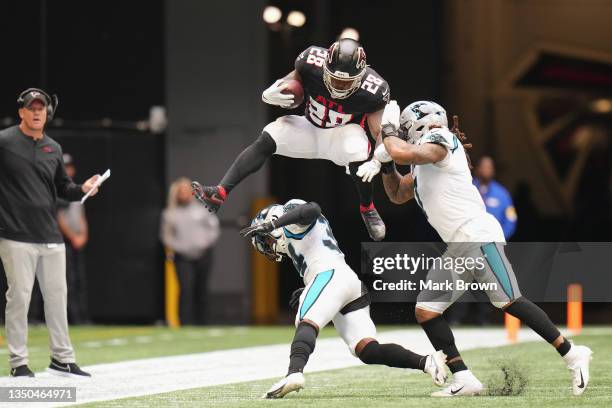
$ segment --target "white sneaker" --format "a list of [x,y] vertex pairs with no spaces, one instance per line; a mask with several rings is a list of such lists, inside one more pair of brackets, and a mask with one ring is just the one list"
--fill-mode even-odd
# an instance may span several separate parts
[[479,395],[484,389],[483,385],[468,369],[457,373],[455,373],[452,383],[447,387],[439,391],[432,393],[431,396],[436,397],[444,397],[467,396]]
[[590,376],[589,375],[589,367],[593,352],[589,347],[572,345],[571,349],[563,358],[567,363],[567,367],[572,373],[572,386],[573,394],[577,396],[582,394],[585,390],[588,384]]
[[440,350],[427,356],[425,367],[423,371],[430,374],[433,380],[435,385],[439,386],[443,386],[447,378],[447,374],[445,366],[446,358],[447,356]]
[[298,391],[304,387],[305,383],[305,379],[303,374],[299,372],[293,373],[285,377],[273,385],[264,396],[264,398],[271,399],[282,398],[290,392],[294,391]]

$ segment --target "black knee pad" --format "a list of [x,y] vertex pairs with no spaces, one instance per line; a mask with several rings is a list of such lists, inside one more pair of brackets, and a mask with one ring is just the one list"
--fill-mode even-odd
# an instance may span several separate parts
[[368,343],[362,350],[358,356],[360,360],[366,364],[376,364],[385,365],[391,367],[404,368],[423,369],[425,365],[426,357],[415,353],[402,347],[400,345],[391,343],[381,344],[375,340]]
[[302,321],[298,324],[292,344],[291,349],[291,354],[300,353],[300,354],[304,353],[308,355],[314,351],[316,342],[317,334],[317,330],[314,326],[307,322]]
[[363,348],[358,356],[361,361],[366,364],[380,364],[379,362],[382,360],[380,346],[379,342],[374,340],[370,342]]

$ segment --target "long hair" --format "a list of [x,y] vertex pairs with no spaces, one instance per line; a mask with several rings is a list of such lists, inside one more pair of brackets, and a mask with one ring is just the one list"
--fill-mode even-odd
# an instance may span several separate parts
[[186,183],[189,185],[191,184],[191,180],[186,177],[180,177],[173,182],[170,186],[168,193],[167,200],[167,208],[169,209],[177,207],[178,203],[177,202],[178,189],[181,184]]

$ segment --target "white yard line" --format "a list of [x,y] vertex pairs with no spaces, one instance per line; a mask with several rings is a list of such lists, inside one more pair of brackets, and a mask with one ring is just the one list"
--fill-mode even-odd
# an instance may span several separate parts
[[[32,379],[0,377],[0,387],[17,386],[77,386],[77,403],[112,400],[122,398],[150,395],[174,391],[272,378],[276,379],[285,374],[288,362],[289,344],[281,344],[208,352],[204,353],[136,360],[114,363],[93,365],[83,368],[92,373],[92,379],[72,379],[54,376],[45,372],[39,373]],[[340,338],[320,339],[305,372],[314,372],[362,365],[361,361],[352,356]],[[462,350],[507,345],[506,332],[502,329],[454,329],[458,348]],[[418,353],[425,354],[433,351],[430,344],[422,329],[408,329],[379,333],[378,340],[382,342],[396,342]],[[522,329],[519,334],[520,341],[540,340],[538,336],[530,330]],[[35,403],[36,407],[58,405]],[[21,402],[20,407],[28,406]]]

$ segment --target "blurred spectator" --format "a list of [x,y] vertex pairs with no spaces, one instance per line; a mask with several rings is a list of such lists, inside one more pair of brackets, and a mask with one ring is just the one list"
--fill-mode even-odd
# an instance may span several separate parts
[[[58,206],[57,221],[66,245],[66,270],[68,293],[68,319],[73,324],[85,324],[89,322],[87,287],[87,279],[84,266],[84,257],[83,250],[88,241],[88,225],[83,206],[79,201],[69,202],[62,200],[58,200]],[[67,174],[72,180],[75,176],[76,170],[71,155],[64,154],[63,159]]]
[[511,197],[507,189],[494,180],[495,172],[494,162],[491,157],[483,156],[478,163],[475,172],[474,184],[478,189],[486,206],[487,211],[491,214],[498,220],[502,227],[506,240],[510,239],[516,228],[517,216]]
[[186,178],[179,178],[171,185],[168,197],[167,208],[162,212],[161,229],[161,239],[167,249],[173,253],[180,289],[179,315],[182,324],[193,324],[205,322],[206,301],[209,273],[212,262],[213,248],[220,234],[218,218],[194,200],[192,196],[191,181]]

